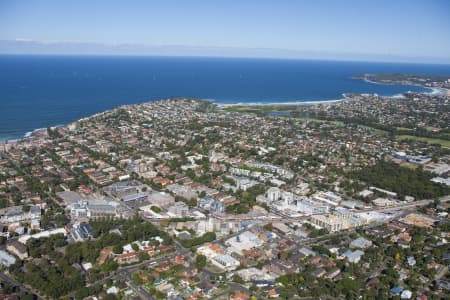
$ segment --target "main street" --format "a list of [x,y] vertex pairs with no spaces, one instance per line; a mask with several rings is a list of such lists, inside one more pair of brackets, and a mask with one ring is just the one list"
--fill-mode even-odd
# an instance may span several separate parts
[[[276,222],[289,223],[294,223],[307,220],[312,216],[323,215],[328,215],[328,213],[322,213],[324,214],[305,215],[296,217],[282,216],[265,217],[265,216],[259,218],[244,216],[217,216],[217,219],[224,221],[250,221],[258,223]],[[358,210],[354,210],[351,212],[358,213],[376,212],[381,213],[404,210],[428,205],[435,200],[419,200],[421,201],[416,201],[387,207]],[[450,196],[446,196],[439,199],[442,202],[446,202],[450,201]]]
[[[278,212],[273,211],[274,214],[278,214],[278,216],[268,216],[254,217],[243,215],[245,216],[227,215],[216,215],[215,218],[222,221],[252,221],[252,223],[267,223],[271,222],[294,223],[299,222],[307,220],[312,216],[323,215],[328,215],[328,213],[317,214],[311,215],[305,215],[293,217],[282,215]],[[374,208],[358,210],[352,210],[353,213],[360,213],[377,212],[382,213],[395,211],[426,206],[435,201],[436,200],[418,200],[420,201],[407,202],[392,206],[378,208]],[[146,217],[145,220],[152,222],[160,222],[166,220],[162,218],[150,218]],[[442,202],[450,202],[450,196],[446,196],[439,199]]]

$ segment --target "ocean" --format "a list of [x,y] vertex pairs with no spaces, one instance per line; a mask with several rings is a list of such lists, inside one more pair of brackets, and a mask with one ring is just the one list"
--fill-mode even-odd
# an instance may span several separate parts
[[439,65],[301,60],[187,57],[135,57],[113,56],[40,56],[0,55],[0,140],[19,138],[33,129],[64,124],[123,104],[138,103],[172,97],[190,97],[206,99],[220,103],[276,103],[333,100],[341,99],[343,93],[376,93],[387,96],[392,96],[407,91],[428,91],[424,88],[413,86],[381,85],[353,79],[353,75],[364,73],[405,73],[443,75],[450,75],[450,65]]

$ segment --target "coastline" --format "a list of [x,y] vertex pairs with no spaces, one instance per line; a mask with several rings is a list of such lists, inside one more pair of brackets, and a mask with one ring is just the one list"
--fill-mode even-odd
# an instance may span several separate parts
[[[430,87],[424,86],[417,84],[412,84],[407,86],[414,86],[424,88],[430,90],[422,92],[423,94],[432,95],[445,95],[449,92],[447,89],[434,87]],[[381,85],[396,85],[396,83],[383,83],[374,81],[364,78],[352,78],[358,80],[362,80],[367,83]],[[388,98],[394,96],[385,96]]]
[[450,90],[449,90],[442,88],[438,88],[432,87],[434,88],[428,88],[432,90],[430,92],[426,92],[425,94],[432,95],[445,95],[450,94]]
[[296,100],[298,101],[284,102],[248,102],[226,103],[222,103],[216,102],[213,100],[209,100],[221,108],[231,107],[238,106],[271,106],[278,105],[282,106],[291,105],[304,105],[325,104],[330,104],[339,102],[343,101],[347,99],[348,98],[343,95],[343,98],[339,99],[323,100],[319,100],[315,101],[311,100],[306,101],[302,101]]
[[[345,95],[348,93],[342,93],[343,98],[338,99],[320,100],[308,100],[302,101],[300,100],[284,102],[251,102],[223,103],[219,103],[212,99],[206,99],[215,103],[218,107],[223,108],[237,106],[273,106],[280,105],[278,106],[291,105],[302,105],[325,104],[330,104],[339,102],[347,100],[349,98]],[[450,94],[450,90],[442,88],[432,87],[423,86],[418,84],[408,85],[409,86],[414,86],[423,88],[428,90],[419,93],[430,95],[445,95]],[[362,80],[367,83],[379,85],[394,85],[396,84],[382,83],[378,82],[367,79],[357,78],[351,78],[357,80]],[[411,91],[407,91],[398,94],[383,96],[381,97],[396,99],[400,98],[404,98],[403,94]],[[363,92],[358,94],[364,94]]]
[[[218,102],[214,99],[200,99],[202,100],[209,101],[215,104],[220,110],[228,107],[245,106],[273,106],[304,105],[327,104],[332,104],[344,101],[350,99],[345,95],[348,93],[343,93],[342,98],[338,99],[320,100],[306,100],[304,101],[300,100],[284,102],[246,102],[226,103],[222,103]],[[33,137],[33,133],[41,131],[46,130],[46,128],[37,128],[30,131],[25,132],[22,136],[14,137],[0,137],[0,145],[12,144],[17,142],[28,138]],[[450,90],[442,88],[429,87],[425,87],[420,85],[413,85],[418,86],[429,90],[430,91],[419,92],[427,95],[445,95],[450,94]],[[395,99],[404,98],[403,94],[408,92],[407,90],[406,92],[398,94],[387,96],[382,96],[382,97]],[[371,84],[386,85],[390,85],[387,83],[381,83],[373,81],[366,79],[360,79],[366,82]],[[58,127],[65,126],[70,123],[69,121],[67,124],[61,125],[53,125],[49,127]],[[74,121],[74,122],[96,115],[87,116]],[[363,92],[358,94],[364,94]],[[123,105],[129,105],[128,103]],[[140,103],[145,103],[145,101]]]
[[[212,99],[204,99],[215,103],[218,107],[222,108],[238,106],[270,106],[301,105],[327,104],[331,104],[347,100],[349,98],[345,95],[348,93],[342,93],[343,98],[338,99],[322,100],[311,100],[301,101],[301,100],[285,102],[248,102],[226,103],[219,103]],[[447,95],[450,91],[442,88],[429,87],[425,87],[418,85],[416,85],[429,90],[429,91],[420,92],[421,94],[432,95]],[[404,98],[403,94],[410,91],[407,91],[403,93],[386,96],[382,96],[380,97],[396,99],[400,98]],[[363,79],[366,82],[376,84],[383,85],[383,83],[378,83]],[[359,94],[364,94],[363,92]]]
[[[227,107],[240,106],[265,106],[278,105],[282,106],[293,105],[303,105],[326,104],[331,104],[347,100],[346,94],[342,93],[343,98],[338,99],[322,100],[309,100],[303,101],[299,100],[290,102],[247,102],[225,103],[220,103],[213,99],[199,99],[202,100],[209,101],[215,104],[218,108],[222,109]],[[26,132],[22,135],[17,137],[0,137],[0,145],[12,144],[25,139],[33,137],[33,133],[41,131],[47,128],[37,128]],[[65,126],[70,123],[78,121],[95,115],[97,114],[92,114],[94,115],[87,116],[74,121],[69,122],[63,125],[52,125],[48,127],[58,127]],[[139,103],[141,104],[146,102],[146,101]],[[123,104],[126,105],[131,105],[129,104]]]
[[[37,128],[35,129],[27,132],[20,137],[7,137],[9,136],[1,137],[0,135],[0,145],[5,145],[6,142],[10,143],[14,143],[18,141],[26,139],[32,137],[34,133],[42,132],[43,131],[47,130],[47,128]],[[66,125],[56,125],[54,126],[50,126],[53,127],[64,126]]]

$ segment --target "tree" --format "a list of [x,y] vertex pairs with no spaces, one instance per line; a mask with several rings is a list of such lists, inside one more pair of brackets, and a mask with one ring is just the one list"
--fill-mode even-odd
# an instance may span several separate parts
[[26,294],[22,294],[20,297],[21,300],[33,300],[37,298],[35,296],[31,294],[25,293]]
[[208,232],[203,235],[202,236],[187,240],[182,240],[180,241],[184,247],[189,248],[198,245],[208,242],[210,242],[216,239],[216,234],[213,232]]
[[139,275],[141,274],[137,272],[136,272],[134,273],[133,273],[131,277],[132,277],[132,279],[136,284],[141,285],[144,283],[144,282]]
[[272,231],[273,229],[273,224],[271,223],[269,223],[265,225],[264,224],[263,228],[268,231]]
[[150,255],[146,252],[142,251],[138,253],[138,257],[140,261],[144,261],[150,259]]
[[115,245],[112,250],[114,254],[121,254],[123,251],[123,247],[120,245]]
[[117,270],[118,266],[118,264],[117,262],[113,260],[110,260],[102,266],[102,270],[105,272],[109,272]]
[[242,284],[246,283],[245,282],[239,275],[235,274],[234,276],[233,274],[232,280],[237,283]]
[[199,254],[198,256],[197,254],[196,261],[196,267],[200,272],[206,265],[206,256]]
[[349,176],[352,179],[362,180],[368,184],[394,192],[398,193],[401,196],[412,196],[418,199],[432,199],[450,193],[450,188],[440,184],[431,181],[432,176],[421,168],[418,168],[414,170],[400,166],[394,163],[381,161],[377,165],[354,172],[350,173]]
[[151,206],[151,210],[156,213],[160,213],[161,212],[161,208],[160,208],[156,206]]

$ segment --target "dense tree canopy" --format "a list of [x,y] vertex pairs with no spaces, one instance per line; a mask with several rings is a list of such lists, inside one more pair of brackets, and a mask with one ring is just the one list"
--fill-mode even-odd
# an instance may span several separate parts
[[363,181],[370,185],[389,190],[396,193],[400,196],[412,196],[418,199],[430,199],[445,195],[450,193],[450,188],[440,184],[429,181],[433,177],[421,169],[422,168],[412,169],[406,168],[390,162],[380,162],[374,166],[362,169],[354,172],[350,174],[350,177]]

